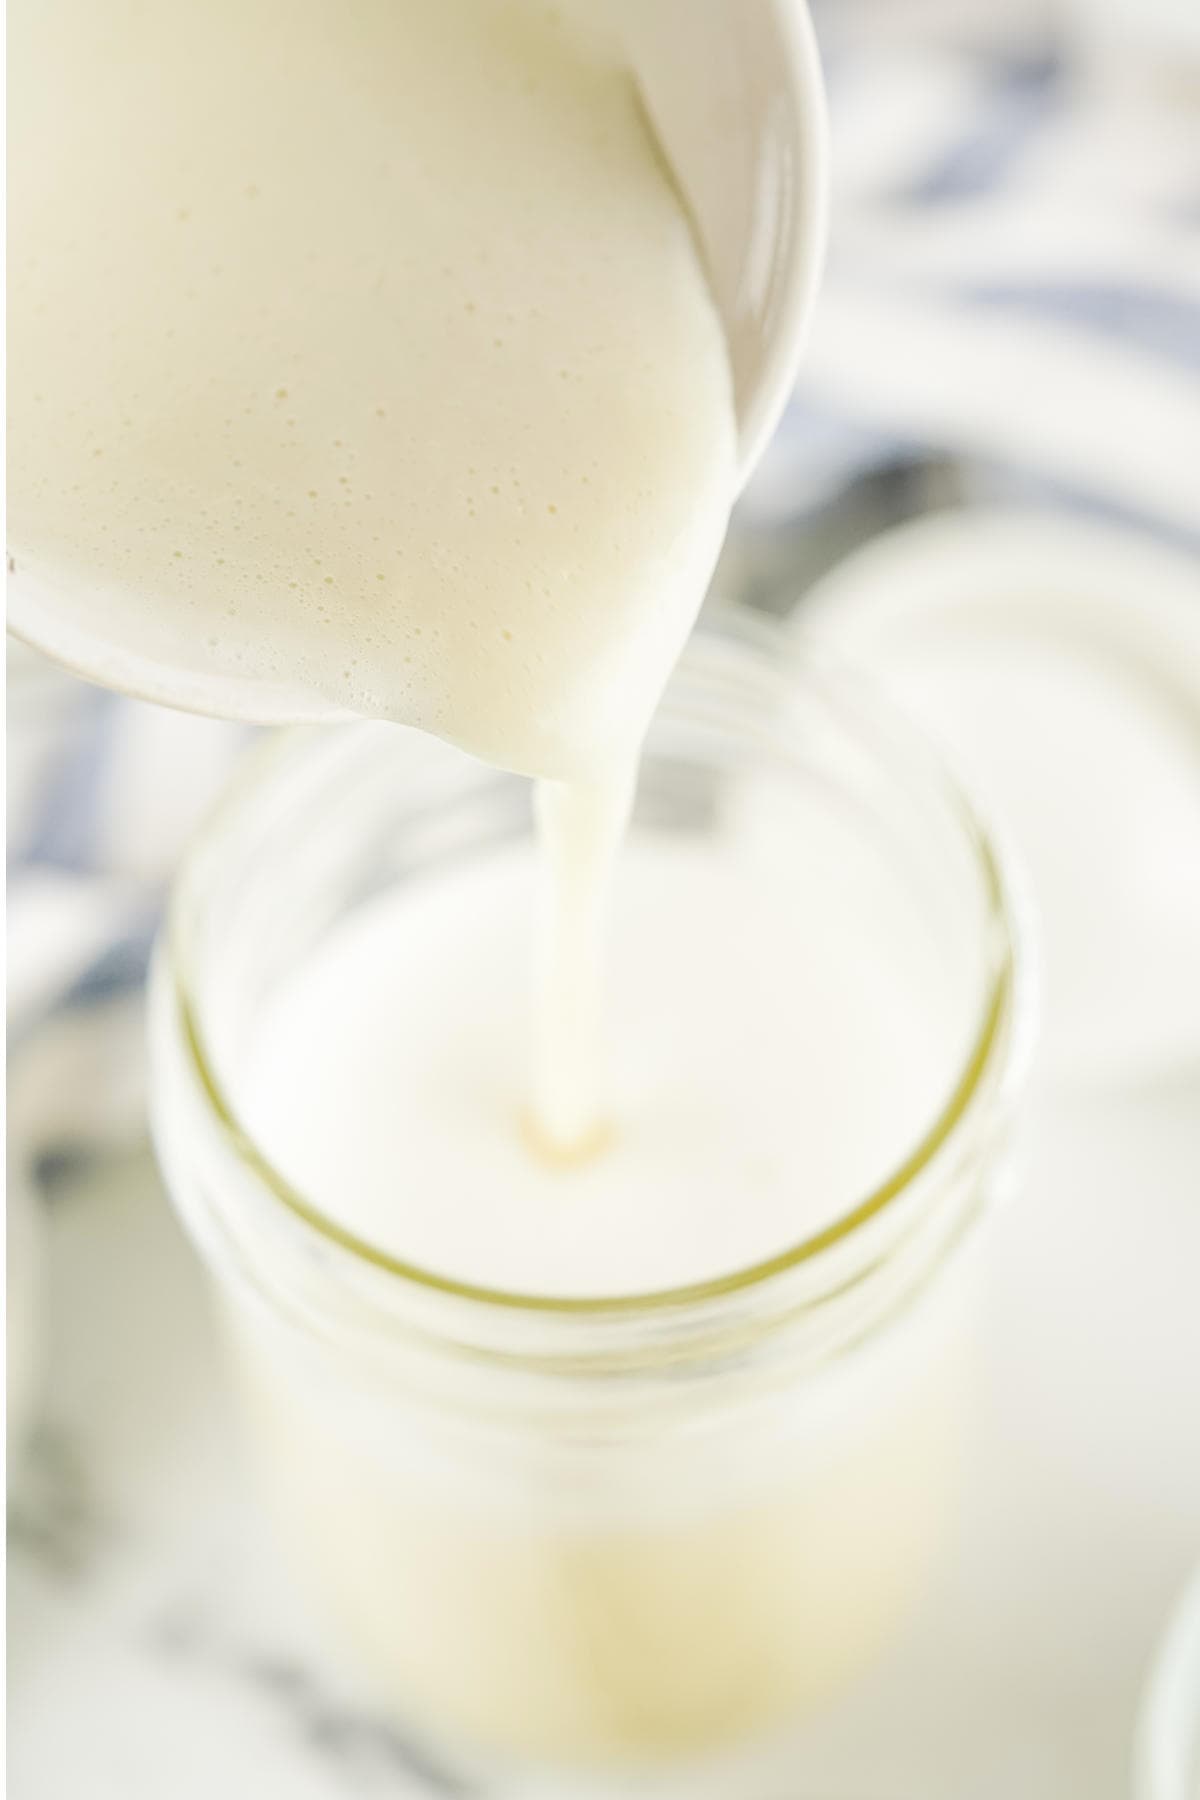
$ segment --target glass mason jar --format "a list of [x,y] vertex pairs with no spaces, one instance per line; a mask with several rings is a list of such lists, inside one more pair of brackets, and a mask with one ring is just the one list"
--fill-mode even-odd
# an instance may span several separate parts
[[173,1198],[215,1279],[251,1421],[250,1435],[280,1538],[313,1596],[390,1712],[460,1758],[556,1769],[701,1763],[722,1747],[777,1733],[852,1673],[888,1635],[943,1532],[969,1390],[972,1251],[1004,1163],[1028,1019],[1012,909],[989,842],[934,756],[846,675],[784,653],[772,628],[731,614],[701,628],[683,659],[649,737],[634,821],[646,830],[704,833],[760,783],[816,797],[871,852],[881,890],[918,904],[949,1025],[944,1107],[888,1178],[825,1228],[761,1263],[675,1292],[570,1301],[475,1288],[409,1264],[358,1238],[290,1187],[239,1123],[239,1066],[273,990],[371,897],[531,831],[529,785],[410,732],[373,724],[283,733],[256,755],[196,843],[177,885],[152,984],[152,1089],[156,1141]]

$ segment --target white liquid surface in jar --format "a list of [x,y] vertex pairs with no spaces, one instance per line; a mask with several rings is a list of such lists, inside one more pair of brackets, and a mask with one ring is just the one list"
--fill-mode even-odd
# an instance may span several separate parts
[[631,835],[617,874],[610,1012],[619,1047],[611,1139],[593,1156],[567,1167],[531,1152],[523,1127],[522,1056],[531,938],[532,855],[517,845],[399,886],[349,918],[283,983],[268,1006],[232,1096],[236,1111],[264,1152],[308,1201],[374,1246],[442,1275],[480,1285],[558,1296],[643,1292],[713,1278],[783,1251],[862,1201],[911,1154],[947,1100],[960,1066],[962,1002],[945,993],[927,923],[867,848],[815,802],[778,824],[799,834],[790,862],[761,834]]

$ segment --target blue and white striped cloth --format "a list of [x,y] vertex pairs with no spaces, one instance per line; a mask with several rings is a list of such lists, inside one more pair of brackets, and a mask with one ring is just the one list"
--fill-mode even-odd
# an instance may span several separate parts
[[[1165,56],[1122,39],[1114,51],[1047,33],[1036,6],[974,9],[964,0],[849,0],[817,9],[827,55],[834,139],[834,225],[829,268],[801,388],[738,513],[723,581],[754,600],[796,595],[824,559],[906,510],[918,510],[950,470],[958,497],[1003,488],[1114,513],[1200,548],[1200,50],[1194,37]],[[84,1152],[142,1128],[132,1019],[165,886],[188,833],[246,740],[244,728],[177,715],[90,690],[17,648],[10,658],[10,1132],[15,1156],[28,1168],[61,1151]],[[1066,16],[1085,23],[1095,9],[1079,0]],[[1144,15],[1169,13],[1175,0],[1161,0]]]

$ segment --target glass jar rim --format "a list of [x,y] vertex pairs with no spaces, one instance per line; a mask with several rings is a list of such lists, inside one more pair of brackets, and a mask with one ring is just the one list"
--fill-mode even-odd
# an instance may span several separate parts
[[[999,854],[964,790],[935,747],[864,680],[825,653],[784,638],[776,622],[729,602],[708,606],[679,663],[683,672],[712,641],[731,637],[758,657],[760,675],[776,677],[786,693],[800,675],[812,679],[835,668],[870,696],[873,723],[881,716],[942,794],[977,867],[986,909],[983,925],[996,948],[974,1031],[941,1110],[910,1152],[869,1192],[827,1224],[772,1255],[698,1282],[615,1295],[544,1295],[463,1281],[391,1254],[340,1224],[283,1175],[244,1127],[208,1052],[199,1020],[194,975],[187,952],[184,915],[195,870],[237,810],[286,761],[295,745],[326,734],[329,726],[298,726],[277,731],[245,760],[197,832],[173,884],[162,939],[162,957],[177,1009],[184,1051],[216,1124],[238,1161],[298,1224],[365,1267],[414,1291],[480,1308],[546,1318],[657,1317],[757,1289],[843,1245],[881,1216],[947,1153],[989,1074],[1006,1090],[1017,1084],[1026,1067],[1032,1034],[1025,973],[1019,962],[1017,909]],[[355,732],[375,722],[366,720],[340,728]],[[664,699],[669,710],[674,676]]]

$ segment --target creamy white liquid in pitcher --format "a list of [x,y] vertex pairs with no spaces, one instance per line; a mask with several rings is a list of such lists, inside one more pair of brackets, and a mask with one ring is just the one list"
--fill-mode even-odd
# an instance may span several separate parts
[[89,636],[128,642],[227,689],[302,691],[339,712],[382,716],[432,731],[506,767],[572,786],[542,797],[558,898],[544,947],[544,1045],[533,1103],[549,1140],[570,1148],[597,1125],[595,1043],[603,889],[645,724],[698,609],[732,500],[735,428],[723,337],[682,209],[644,121],[629,72],[596,27],[604,8],[567,9],[522,0],[174,0],[24,5],[14,19],[10,547],[25,579],[51,584]]
[[685,218],[618,58],[536,0],[134,0],[29,0],[13,17],[10,535],[16,562],[73,593],[90,630],[129,619],[145,649],[237,682],[269,677],[350,712],[403,720],[533,776],[590,774],[618,741],[637,740],[696,612],[732,499],[734,429],[724,343]]

